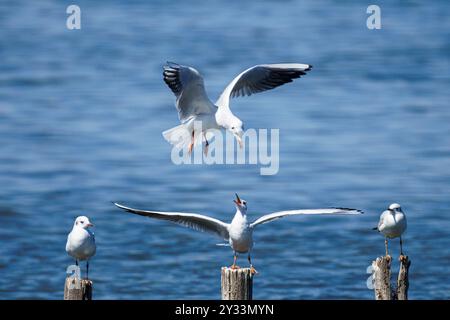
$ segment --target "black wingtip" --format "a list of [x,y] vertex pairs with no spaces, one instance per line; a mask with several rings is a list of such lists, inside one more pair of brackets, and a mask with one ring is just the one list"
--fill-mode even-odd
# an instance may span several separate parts
[[178,68],[180,65],[177,63],[170,61],[166,61],[166,65],[165,63],[164,68]]
[[338,209],[348,211],[356,211],[361,214],[364,214],[364,211],[358,209],[350,208],[340,207],[335,208]]
[[132,213],[134,212],[129,209],[131,208],[128,208],[118,203],[113,202],[116,207],[127,212],[132,212]]
[[373,230],[377,230],[378,232],[378,227],[374,227],[374,228],[371,229]]
[[306,69],[305,70],[305,71],[309,71],[314,67],[312,65],[308,64],[309,67]]

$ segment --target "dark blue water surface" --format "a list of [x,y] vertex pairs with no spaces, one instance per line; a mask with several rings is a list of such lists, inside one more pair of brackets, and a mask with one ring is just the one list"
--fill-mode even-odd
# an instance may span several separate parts
[[[232,250],[215,246],[219,239],[166,223],[124,213],[111,205],[111,200],[142,208],[205,213],[229,222],[234,214],[233,197],[235,191],[248,201],[250,219],[282,209],[340,206],[360,208],[367,213],[361,217],[303,216],[281,220],[262,226],[255,233],[254,263],[260,274],[254,281],[255,299],[373,299],[373,292],[366,287],[366,269],[374,258],[384,253],[384,239],[370,228],[377,224],[380,212],[392,202],[400,202],[408,216],[408,229],[403,244],[411,260],[410,297],[417,299],[450,298],[450,165],[449,52],[449,1],[378,1],[382,15],[382,30],[369,30],[366,26],[368,1],[260,1],[253,3],[224,1],[76,1],[82,12],[82,30],[66,29],[66,7],[74,1],[40,1],[1,1],[0,6],[0,299],[62,299],[66,267],[73,262],[64,251],[66,238],[76,215],[88,215],[94,224],[99,251],[90,264],[96,299],[220,299],[220,266],[232,264]],[[161,132],[178,124],[173,96],[161,79],[162,64],[167,60],[195,66],[204,75],[208,92],[214,101],[228,81],[244,69],[258,63],[291,62],[311,63],[315,67],[307,76],[273,91],[231,101],[232,107],[248,128],[280,128],[280,170],[276,176],[261,176],[257,165],[175,166],[170,159],[171,146],[161,137]],[[390,246],[396,258],[399,250],[398,240]]]

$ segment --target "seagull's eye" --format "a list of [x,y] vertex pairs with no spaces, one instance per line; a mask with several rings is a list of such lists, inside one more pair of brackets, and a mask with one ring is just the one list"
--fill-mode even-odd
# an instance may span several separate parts
[[236,128],[234,127],[230,128],[233,130]]
[[84,221],[80,221],[82,225],[83,223],[84,225]]

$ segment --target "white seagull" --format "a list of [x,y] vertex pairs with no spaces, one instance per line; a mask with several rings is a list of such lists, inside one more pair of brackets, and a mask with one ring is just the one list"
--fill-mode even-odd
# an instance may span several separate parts
[[[183,66],[172,62],[168,62],[163,68],[164,81],[176,96],[176,106],[181,124],[162,133],[165,139],[170,143],[181,149],[187,146],[190,154],[196,141],[202,141],[202,133],[205,140],[205,155],[208,151],[208,142],[206,138],[206,132],[211,129],[226,129],[232,133],[242,148],[242,137],[244,133],[244,123],[232,113],[229,106],[229,98],[249,95],[269,90],[290,82],[303,75],[313,67],[308,64],[288,63],[256,65],[242,72],[230,82],[214,104],[208,97],[205,90],[203,78],[197,70],[188,66]],[[195,132],[194,122],[201,122],[201,132]]]
[[94,233],[87,228],[93,227],[93,225],[86,216],[78,216],[75,221],[72,230],[69,234],[67,239],[66,248],[66,252],[76,260],[76,264],[78,267],[78,261],[82,261],[86,260],[86,278],[88,278],[89,264],[89,260],[96,252],[96,246]]
[[250,223],[247,221],[247,204],[245,200],[241,200],[236,193],[236,200],[234,200],[236,207],[236,213],[231,223],[226,223],[211,217],[194,213],[170,212],[150,211],[134,209],[115,203],[116,206],[126,211],[136,214],[153,218],[171,221],[190,228],[215,234],[222,238],[229,243],[234,252],[234,260],[231,268],[235,269],[239,268],[236,263],[238,253],[248,253],[248,259],[252,273],[256,273],[251,261],[250,255],[253,245],[253,230],[259,225],[280,218],[293,215],[313,215],[332,214],[353,215],[363,213],[359,210],[344,208],[310,209],[293,210],[276,212],[265,215]]
[[388,238],[392,239],[399,237],[400,239],[400,248],[401,252],[400,255],[403,256],[402,243],[402,239],[401,237],[407,227],[406,217],[404,213],[401,208],[400,204],[396,203],[393,203],[381,214],[378,226],[372,229],[377,230],[385,236],[385,242],[386,256],[388,256]]

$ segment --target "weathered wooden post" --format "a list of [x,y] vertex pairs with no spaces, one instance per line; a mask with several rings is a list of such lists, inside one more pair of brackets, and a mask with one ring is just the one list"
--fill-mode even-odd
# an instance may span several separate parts
[[92,300],[92,292],[93,284],[91,280],[81,279],[77,279],[76,277],[68,276],[65,281],[64,294],[64,300]]
[[400,256],[400,268],[397,280],[396,288],[391,288],[391,256],[385,256],[383,257],[379,257],[374,261],[372,262],[373,274],[373,285],[376,300],[407,300],[408,294],[409,282],[408,277],[410,262],[407,256]]
[[409,278],[409,268],[411,263],[409,260],[408,256],[401,256],[400,259],[400,269],[397,281],[397,299],[400,300],[408,300]]
[[250,268],[246,268],[232,269],[228,267],[222,267],[221,272],[221,292],[222,300],[252,300],[253,278]]
[[390,269],[391,263],[391,256],[385,256],[383,257],[379,257],[374,261],[372,262],[373,274],[373,284],[375,296],[375,300],[391,300],[391,289],[390,285],[391,273]]

